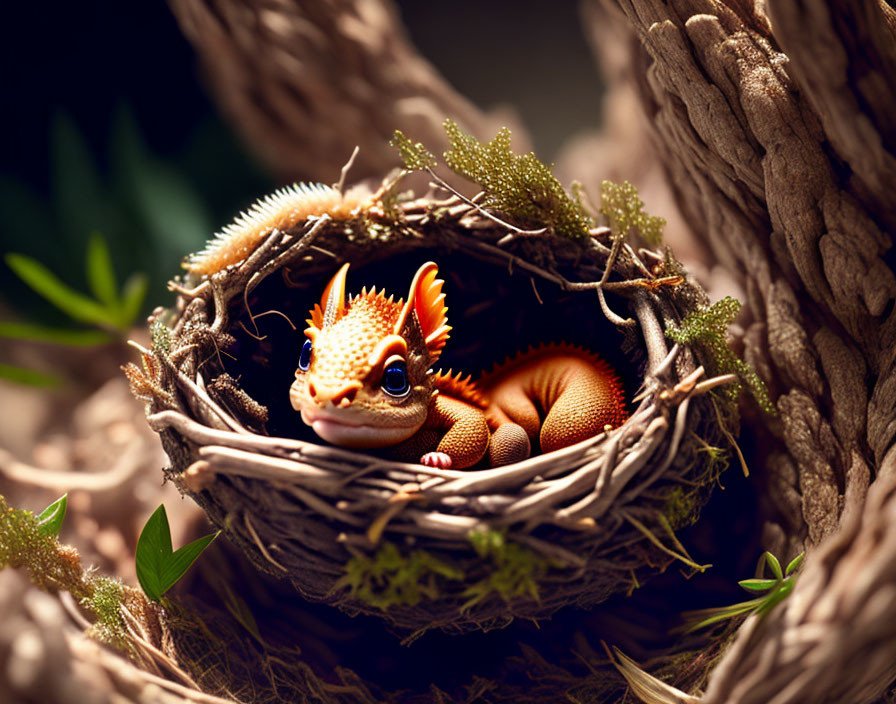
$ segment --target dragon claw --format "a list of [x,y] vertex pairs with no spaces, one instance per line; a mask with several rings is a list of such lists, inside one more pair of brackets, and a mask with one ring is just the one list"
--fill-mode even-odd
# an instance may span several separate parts
[[420,457],[420,464],[429,467],[444,469],[450,469],[452,465],[452,461],[450,456],[443,452],[429,452]]

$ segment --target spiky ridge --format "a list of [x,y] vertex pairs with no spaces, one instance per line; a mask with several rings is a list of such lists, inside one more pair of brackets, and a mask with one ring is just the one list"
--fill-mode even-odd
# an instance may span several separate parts
[[611,372],[616,377],[616,372],[605,359],[596,353],[582,346],[564,342],[556,342],[552,341],[531,345],[526,350],[521,350],[512,355],[507,356],[502,362],[495,363],[491,370],[483,373],[476,383],[481,386],[499,375],[512,370],[519,365],[530,362],[543,356],[548,357],[564,354],[578,357],[588,361],[595,366],[603,371]]
[[455,373],[450,369],[446,371],[439,370],[434,373],[433,378],[434,385],[439,392],[456,399],[462,400],[475,406],[484,409],[488,406],[488,400],[476,384],[472,380],[470,375],[463,376],[461,372]]
[[332,187],[320,184],[295,183],[260,199],[214,236],[202,251],[189,256],[183,263],[184,268],[193,273],[210,275],[246,259],[274,228],[286,231],[311,217],[319,217],[326,214],[335,219],[348,219],[356,217],[370,206],[372,199],[367,189],[351,189],[344,193]]

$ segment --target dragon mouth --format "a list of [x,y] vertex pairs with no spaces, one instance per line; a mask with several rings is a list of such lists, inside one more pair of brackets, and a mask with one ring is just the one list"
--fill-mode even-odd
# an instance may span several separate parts
[[360,418],[344,413],[337,413],[302,404],[301,417],[304,423],[312,428],[319,437],[332,444],[359,449],[383,447],[399,443],[413,435],[418,430],[419,425],[411,427],[391,425],[377,425],[366,423]]

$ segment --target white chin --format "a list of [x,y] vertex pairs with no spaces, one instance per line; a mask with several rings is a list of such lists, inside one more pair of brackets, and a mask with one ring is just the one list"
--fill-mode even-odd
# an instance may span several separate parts
[[303,409],[301,413],[302,420],[313,429],[315,433],[325,441],[339,446],[362,449],[384,447],[394,445],[407,439],[415,433],[418,428],[390,427],[378,427],[360,424],[354,425],[324,416],[318,412],[309,412]]

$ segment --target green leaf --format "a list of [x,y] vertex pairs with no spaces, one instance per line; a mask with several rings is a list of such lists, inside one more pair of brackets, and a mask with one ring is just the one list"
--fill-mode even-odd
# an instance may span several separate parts
[[38,522],[38,529],[42,535],[57,537],[59,533],[67,510],[67,493],[48,506],[37,516]]
[[208,545],[216,538],[220,531],[200,538],[173,552],[169,524],[164,505],[160,505],[147,521],[138,540],[136,555],[136,565],[137,577],[146,596],[151,600],[160,601],[162,597],[186,572]]
[[265,645],[255,618],[251,610],[245,601],[233,592],[228,584],[225,582],[221,584],[224,592],[222,598],[224,604],[228,611],[260,644]]
[[106,332],[96,330],[73,330],[56,328],[35,324],[7,321],[0,321],[0,338],[14,339],[41,342],[46,342],[75,347],[101,345],[110,341],[114,338]]
[[93,231],[89,237],[86,262],[87,266],[87,281],[93,295],[110,309],[118,309],[117,285],[115,274],[107,243],[99,232]]
[[5,258],[7,265],[32,289],[75,320],[105,326],[114,326],[116,321],[110,318],[109,312],[96,302],[71,288],[60,280],[48,269],[38,261],[20,254],[8,253]]
[[123,330],[129,328],[135,321],[139,313],[146,295],[149,281],[146,274],[138,272],[132,275],[126,280],[121,292],[120,315],[120,326]]
[[738,584],[745,589],[758,592],[765,591],[772,588],[780,583],[777,579],[748,579],[739,581]]
[[215,532],[197,539],[175,551],[165,566],[162,575],[162,581],[163,593],[172,587],[186,572],[199,556],[218,535],[220,531]]
[[51,156],[53,168],[52,182],[56,207],[56,214],[64,234],[72,241],[80,240],[87,233],[95,229],[107,232],[117,232],[119,223],[115,219],[112,206],[104,191],[94,157],[73,120],[68,115],[60,114],[55,117],[52,123],[51,140]]
[[136,552],[136,570],[138,579],[144,592],[149,599],[159,601],[164,593],[162,588],[161,575],[165,562],[172,553],[172,546],[169,525],[164,505],[160,505],[147,521],[139,537]]
[[147,236],[155,243],[154,251],[167,259],[182,256],[201,247],[212,230],[210,219],[204,206],[191,185],[181,174],[161,161],[155,159],[148,153],[136,122],[130,113],[122,112],[115,123],[112,147],[116,168],[116,178],[124,189],[124,196],[139,219]]
[[27,386],[42,388],[55,388],[60,386],[64,383],[61,378],[35,370],[6,364],[0,364],[0,378]]
[[789,577],[792,574],[800,567],[803,561],[805,554],[806,553],[802,552],[791,561],[787,566],[785,571],[785,575]]
[[41,198],[32,190],[10,176],[0,173],[0,249],[7,251],[26,247],[35,252],[52,243],[58,236],[58,230],[45,200]]
[[766,562],[777,579],[778,581],[783,580],[784,576],[780,563],[774,555],[767,551],[764,554]]

